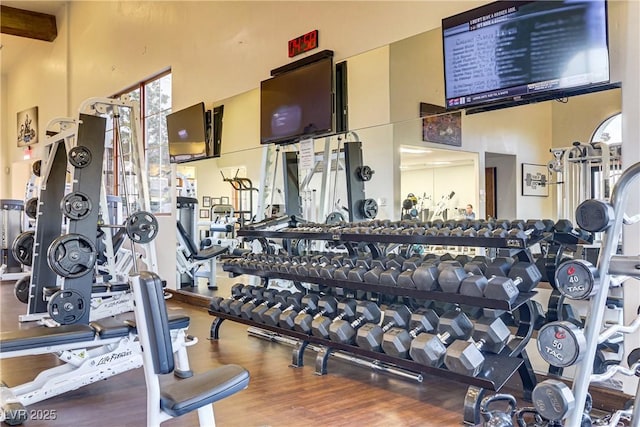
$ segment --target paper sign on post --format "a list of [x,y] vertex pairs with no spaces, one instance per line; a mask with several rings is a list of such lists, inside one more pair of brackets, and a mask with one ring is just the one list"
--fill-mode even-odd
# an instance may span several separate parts
[[299,160],[299,165],[302,170],[314,168],[314,156],[315,158],[314,149],[314,143],[313,139],[306,139],[300,141]]

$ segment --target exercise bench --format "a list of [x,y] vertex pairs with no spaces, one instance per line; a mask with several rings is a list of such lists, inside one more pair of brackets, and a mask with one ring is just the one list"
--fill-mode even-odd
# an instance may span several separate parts
[[215,420],[212,404],[248,387],[250,376],[247,370],[237,365],[224,365],[203,373],[199,373],[187,378],[160,385],[160,375],[172,373],[174,369],[173,353],[165,302],[160,278],[152,272],[142,272],[130,277],[135,300],[135,313],[139,337],[141,342],[145,377],[147,388],[147,427],[155,427],[169,419],[197,410],[200,427],[215,427]]
[[[213,245],[199,250],[181,223],[177,220],[177,240],[178,244],[177,257],[177,274],[188,274],[194,282],[194,287],[198,276],[203,276],[207,278],[208,282],[209,289],[217,289],[216,280],[216,266],[218,257],[229,252],[229,246]],[[203,268],[204,275],[198,271]]]
[[[116,317],[111,317],[84,324],[75,324],[52,327],[41,326],[0,333],[0,359],[56,353],[61,363],[56,366],[43,370],[31,381],[11,387],[4,383],[0,383],[0,420],[12,425],[20,424],[26,420],[27,411],[25,407],[136,368],[142,367],[143,363],[142,353],[134,314],[130,312]],[[169,326],[176,367],[173,374],[180,378],[187,378],[193,374],[190,368],[186,348],[197,343],[197,339],[186,334],[190,321],[188,316],[177,314],[170,317]]]

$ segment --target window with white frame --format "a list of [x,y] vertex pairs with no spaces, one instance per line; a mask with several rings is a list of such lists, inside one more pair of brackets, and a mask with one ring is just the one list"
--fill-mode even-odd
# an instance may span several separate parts
[[[140,83],[114,96],[118,97],[127,95],[141,106],[139,113],[141,134],[137,136],[137,143],[144,147],[144,161],[149,188],[150,208],[153,213],[170,213],[172,209],[170,192],[171,180],[171,169],[169,161],[166,122],[165,116],[171,112],[171,74],[169,70]],[[132,211],[140,210],[141,206],[131,206],[132,201],[136,200],[139,190],[139,180],[146,177],[137,177],[132,167],[133,148],[131,131],[132,127],[130,113],[125,110],[119,119],[120,123],[118,131],[114,132],[113,124],[107,123],[108,132],[104,166],[108,194],[126,197]]]

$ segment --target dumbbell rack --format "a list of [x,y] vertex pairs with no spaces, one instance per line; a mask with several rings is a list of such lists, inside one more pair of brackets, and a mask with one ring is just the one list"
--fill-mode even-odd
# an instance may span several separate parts
[[[625,274],[633,277],[640,278],[640,272],[638,268],[640,258],[630,259],[616,255],[623,224],[626,204],[630,185],[635,179],[640,178],[640,163],[636,163],[625,170],[614,187],[609,204],[612,209],[614,217],[606,229],[597,265],[598,273],[601,280],[599,290],[590,300],[587,318],[585,322],[584,333],[586,341],[584,357],[577,366],[572,389],[576,404],[566,421],[566,425],[570,427],[581,425],[581,417],[587,398],[588,390],[592,377],[592,368],[601,332],[609,289],[611,281],[611,274]],[[636,393],[632,418],[633,425],[638,425],[640,421],[640,394]]]
[[[353,345],[346,345],[295,331],[267,325],[220,312],[209,311],[216,318],[211,325],[211,339],[218,339],[220,326],[225,319],[296,338],[299,343],[293,351],[292,366],[302,366],[304,350],[309,343],[317,344],[324,350],[319,352],[316,361],[316,373],[324,375],[327,371],[327,360],[332,351],[337,350],[396,366],[410,371],[448,378],[469,385],[464,404],[464,421],[470,424],[479,424],[479,406],[487,389],[499,391],[517,371],[522,382],[525,399],[529,399],[537,381],[525,348],[533,333],[533,308],[531,298],[536,292],[521,293],[512,304],[508,301],[467,296],[437,291],[429,291],[351,281],[311,277],[271,270],[259,270],[245,267],[231,261],[223,264],[223,269],[233,275],[247,274],[267,278],[273,278],[314,283],[321,286],[346,288],[356,291],[376,292],[381,294],[399,296],[517,312],[520,320],[515,336],[499,355],[487,355],[482,373],[474,377],[458,374],[443,368],[434,368],[406,359],[401,359],[381,353],[369,351]],[[343,244],[353,253],[352,243],[387,243],[433,245],[449,245],[512,249],[519,260],[531,262],[532,258],[527,247],[539,240],[524,240],[519,238],[477,237],[451,237],[439,236],[344,233],[336,226],[328,232],[297,231],[295,227],[278,231],[270,231],[241,229],[237,234],[242,237],[264,239],[274,238],[291,240],[295,239],[322,240]],[[371,252],[376,257],[376,250]]]

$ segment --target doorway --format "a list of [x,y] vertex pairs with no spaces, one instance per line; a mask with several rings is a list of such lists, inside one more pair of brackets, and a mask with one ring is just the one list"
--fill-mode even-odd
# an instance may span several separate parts
[[[489,209],[490,204],[493,203],[494,215],[491,216],[496,219],[498,214],[502,218],[517,218],[517,179],[516,156],[504,154],[485,152],[485,183],[487,218],[490,218]],[[493,195],[490,200],[490,194]],[[493,182],[492,186],[489,182]],[[490,179],[488,175],[492,176]]]

